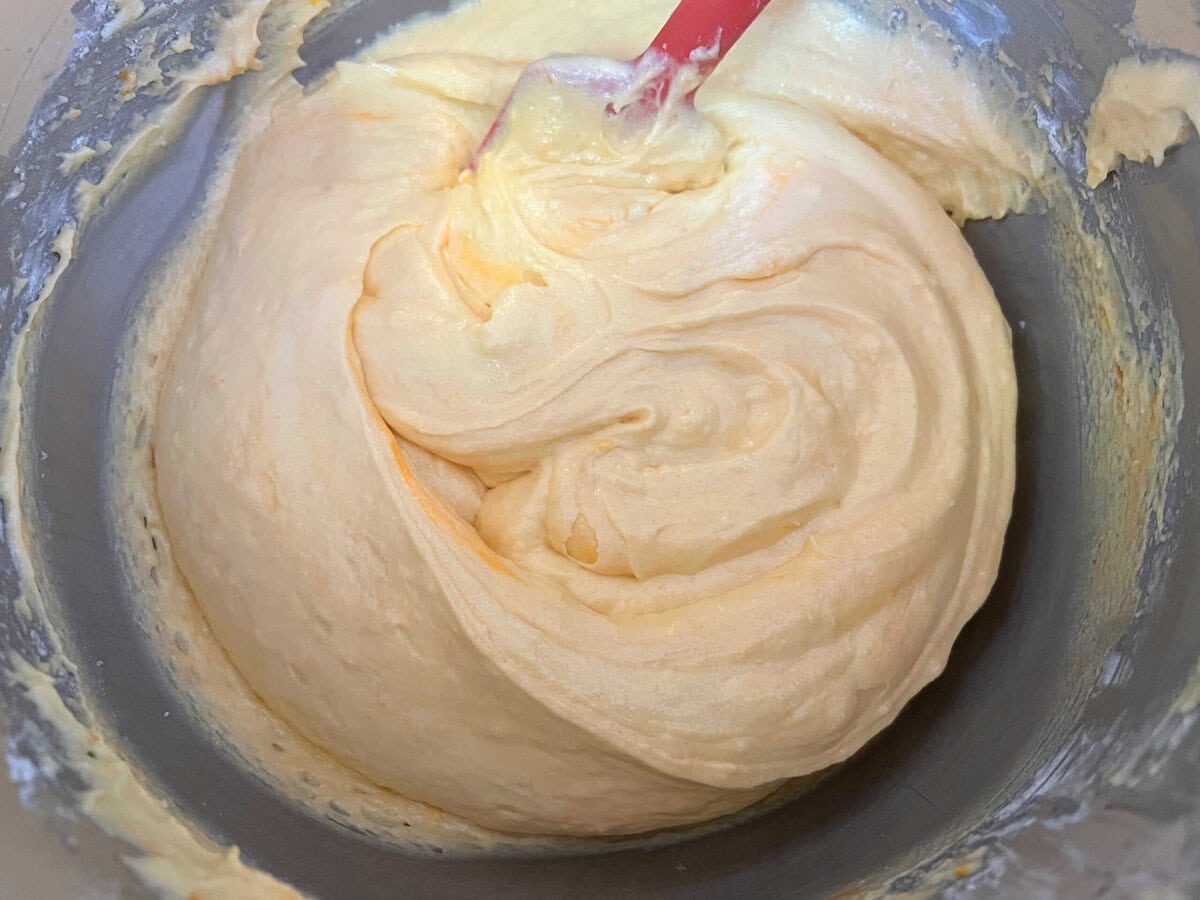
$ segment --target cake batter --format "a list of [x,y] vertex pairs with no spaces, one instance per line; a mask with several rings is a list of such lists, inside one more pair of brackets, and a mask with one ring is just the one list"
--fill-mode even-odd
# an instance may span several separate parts
[[[854,58],[862,27],[836,8],[777,0],[697,95],[697,112],[675,107],[650,128],[621,130],[576,94],[553,85],[519,94],[505,129],[472,172],[469,161],[527,61],[557,49],[629,59],[654,34],[671,4],[627,1],[564,13],[560,4],[485,2],[412,29],[337,72],[314,92],[282,88],[239,152],[217,233],[171,358],[154,439],[158,494],[178,564],[223,646],[256,693],[297,730],[376,783],[496,829],[533,834],[627,833],[702,820],[743,807],[787,780],[851,756],[943,668],[956,633],[983,601],[995,577],[1012,494],[1016,389],[1008,330],[987,282],[950,217],[999,214],[1024,200],[1032,175],[955,71],[930,67],[928,94],[897,83],[878,96]],[[934,154],[926,97],[957,101],[956,144]],[[979,155],[997,162],[980,178]]]

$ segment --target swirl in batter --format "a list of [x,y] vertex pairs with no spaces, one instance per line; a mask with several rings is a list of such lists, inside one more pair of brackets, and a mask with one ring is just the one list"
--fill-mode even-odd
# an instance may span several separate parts
[[[971,142],[984,127],[965,110],[958,134],[929,138],[918,93],[897,95],[886,127],[865,104],[831,113],[820,62],[794,72],[813,26],[851,28],[845,19],[778,0],[698,96],[698,113],[680,107],[651,130],[627,129],[553,84],[521,93],[506,131],[473,173],[464,170],[536,43],[494,23],[522,12],[553,39],[558,12],[491,3],[458,14],[453,34],[437,23],[413,30],[399,58],[343,64],[317,91],[282,90],[240,152],[221,222],[162,390],[155,444],[159,498],[180,566],[222,645],[257,694],[300,732],[379,784],[492,827],[523,833],[614,834],[692,822],[744,807],[785,780],[848,758],[943,668],[955,635],[983,601],[995,577],[1013,489],[1015,384],[1008,330],[988,283],[943,204],[961,216],[1002,213],[1027,186],[1019,178],[970,181],[1001,150]],[[603,41],[586,42],[587,23],[560,26],[561,49],[634,55],[665,16],[668,4],[620,2]]]

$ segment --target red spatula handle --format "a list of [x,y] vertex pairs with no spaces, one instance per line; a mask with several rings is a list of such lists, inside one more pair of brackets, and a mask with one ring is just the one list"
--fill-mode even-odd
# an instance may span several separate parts
[[682,0],[652,43],[650,48],[659,50],[680,63],[687,63],[694,50],[716,46],[716,56],[701,65],[702,73],[712,69],[740,37],[771,0]]
[[[692,55],[696,50],[715,51],[703,54],[694,61],[700,79],[692,78],[687,99],[689,104],[698,87],[768,4],[771,0],[681,0],[646,52],[634,64],[651,54],[664,53],[673,63],[662,67],[654,60],[659,70],[636,98],[625,98],[619,110],[611,103],[606,107],[611,116],[629,109],[645,115],[657,115],[675,79],[683,68],[693,62]],[[491,145],[505,122],[512,99],[511,95],[468,165],[469,170],[474,171],[480,158]],[[547,64],[554,64],[551,58],[532,65],[521,78],[527,77],[540,64],[544,74]],[[573,72],[572,84],[584,84],[588,80]],[[597,90],[602,90],[602,73],[595,78]]]

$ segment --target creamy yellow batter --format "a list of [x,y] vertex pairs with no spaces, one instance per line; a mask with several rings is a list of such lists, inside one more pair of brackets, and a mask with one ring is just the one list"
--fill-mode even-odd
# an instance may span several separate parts
[[679,108],[651,132],[616,130],[576,95],[549,86],[520,95],[508,128],[472,174],[467,164],[525,63],[555,50],[633,58],[666,18],[670,0],[578,4],[490,0],[402,33],[308,93],[282,86],[252,122],[162,390],[154,439],[158,494],[177,561],[214,631],[251,688],[298,731],[380,785],[499,830],[547,834],[625,833],[696,821],[742,807],[787,780],[852,755],[942,669],[957,632],[984,600],[995,576],[1013,488],[1016,389],[1008,331],[991,290],[953,221],[1021,208],[1041,170],[968,80],[910,37],[874,35],[835,6],[777,0],[697,95],[698,115]]
[[1092,107],[1087,128],[1087,182],[1092,187],[1099,185],[1118,165],[1121,158],[1161,166],[1168,150],[1181,143],[1200,125],[1200,60],[1184,57],[1143,61],[1131,56],[1113,65],[1106,74],[1100,93]]

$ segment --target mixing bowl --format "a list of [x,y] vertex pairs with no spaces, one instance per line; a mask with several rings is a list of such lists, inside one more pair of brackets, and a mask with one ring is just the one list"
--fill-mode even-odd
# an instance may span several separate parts
[[[182,234],[210,176],[232,111],[228,83],[205,88],[190,107],[187,129],[81,227],[70,265],[56,269],[80,179],[98,180],[108,161],[59,155],[127,134],[170,97],[145,91],[116,106],[109,102],[148,41],[162,39],[164,24],[192,32],[197,54],[212,40],[214,0],[158,3],[118,33],[109,23],[139,4],[104,2],[53,3],[0,0],[2,139],[14,145],[0,172],[0,353],[11,363],[18,332],[35,329],[24,347],[21,429],[3,442],[7,463],[22,472],[21,489],[6,511],[6,529],[21,528],[35,556],[37,581],[51,601],[44,612],[27,607],[10,553],[0,549],[0,640],[11,658],[47,668],[69,709],[105,734],[171,808],[219,845],[239,845],[245,859],[315,896],[826,895],[845,890],[1021,896],[1126,896],[1162,889],[1189,896],[1200,890],[1200,580],[1193,548],[1200,542],[1200,506],[1192,487],[1200,457],[1200,413],[1183,401],[1200,391],[1200,142],[1179,148],[1160,170],[1129,166],[1094,193],[1082,186],[1084,122],[1107,66],[1130,51],[1132,5],[1124,0],[933,0],[918,7],[863,7],[863,14],[897,25],[911,15],[923,15],[1016,82],[1067,178],[1062,194],[1029,214],[967,226],[966,233],[1011,323],[1020,390],[1017,493],[1000,576],[989,601],[960,636],[946,672],[866,749],[798,797],[736,824],[658,844],[618,841],[547,853],[437,854],[398,846],[330,811],[299,810],[229,756],[165,679],[120,568],[105,482],[114,373],[125,330],[155,264]],[[19,813],[23,829],[45,814],[85,855],[85,870],[67,850],[57,868],[135,896],[110,860],[125,849],[70,813],[90,776],[86,768],[62,765],[56,725],[42,719],[14,674],[6,691],[9,767],[31,809]],[[367,0],[333,7],[310,26],[299,78],[310,81],[373,34],[437,3]],[[1106,300],[1088,286],[1093,261],[1065,253],[1062,234],[1072,229],[1091,236],[1117,293]],[[56,665],[50,633],[60,635],[74,666]],[[1182,37],[1192,28],[1186,3],[1173,11]],[[64,61],[73,27],[76,47],[52,84],[43,80]],[[55,276],[52,300],[33,303]]]

